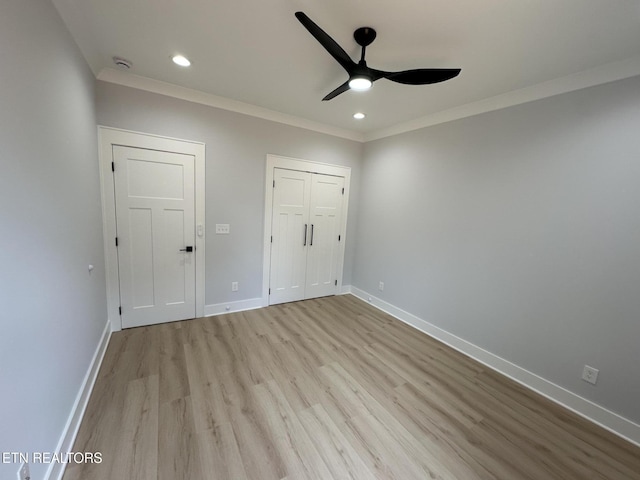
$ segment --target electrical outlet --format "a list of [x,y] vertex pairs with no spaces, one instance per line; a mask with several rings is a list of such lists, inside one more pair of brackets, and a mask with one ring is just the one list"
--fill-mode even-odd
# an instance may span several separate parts
[[229,234],[230,232],[230,225],[228,224],[216,224],[216,234]]
[[25,462],[21,466],[18,472],[17,473],[17,479],[20,480],[30,480],[31,476],[30,478],[29,464]]
[[384,282],[380,281],[379,284],[379,290],[382,291],[384,290]]
[[585,365],[583,370],[582,377],[583,380],[594,385],[596,384],[599,371],[599,370],[594,368],[587,365]]
[[232,284],[231,288],[232,292],[234,292],[238,291],[238,282],[232,282]]

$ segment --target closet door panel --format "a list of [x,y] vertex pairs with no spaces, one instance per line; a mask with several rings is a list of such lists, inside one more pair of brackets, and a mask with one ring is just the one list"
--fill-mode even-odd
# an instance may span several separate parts
[[275,168],[274,177],[275,182],[273,200],[271,264],[270,279],[270,304],[275,304],[300,300],[305,298],[306,262],[308,239],[305,243],[305,238],[309,233],[309,212],[311,185],[311,174],[308,173]]
[[314,298],[336,294],[336,283],[338,276],[337,272],[340,248],[340,232],[343,197],[344,178],[340,177],[318,174],[313,174],[311,180],[310,214],[309,219],[310,224],[309,241],[306,264],[306,277],[305,298]]

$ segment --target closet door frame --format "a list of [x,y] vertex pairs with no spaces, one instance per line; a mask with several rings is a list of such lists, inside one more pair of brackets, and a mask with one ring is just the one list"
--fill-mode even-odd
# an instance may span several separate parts
[[263,245],[263,257],[262,306],[269,306],[269,295],[272,224],[274,168],[278,168],[343,177],[345,190],[343,198],[341,225],[342,238],[340,244],[337,272],[337,283],[336,292],[341,292],[342,288],[348,212],[351,168],[349,167],[329,164],[268,154],[266,158],[264,234]]

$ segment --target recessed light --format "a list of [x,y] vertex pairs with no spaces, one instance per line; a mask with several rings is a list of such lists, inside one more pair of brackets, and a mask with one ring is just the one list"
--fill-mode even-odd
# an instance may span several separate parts
[[359,119],[364,119],[366,115],[364,113],[358,112],[353,115],[354,120],[355,119],[361,120]]
[[185,57],[181,55],[176,55],[172,57],[173,62],[178,65],[183,67],[187,67],[191,65],[191,62]]

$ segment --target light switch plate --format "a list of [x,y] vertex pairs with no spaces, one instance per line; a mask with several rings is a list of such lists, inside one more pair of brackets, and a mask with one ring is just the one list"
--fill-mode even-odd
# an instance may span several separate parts
[[216,234],[229,234],[230,232],[230,225],[228,224],[216,224]]

